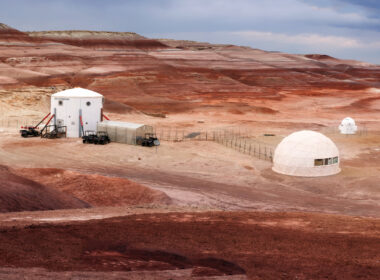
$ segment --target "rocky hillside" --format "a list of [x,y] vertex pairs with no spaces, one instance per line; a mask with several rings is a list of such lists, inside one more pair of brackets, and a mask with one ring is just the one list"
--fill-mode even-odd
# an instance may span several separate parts
[[[65,88],[79,86],[102,92],[112,106],[105,109],[117,112],[130,108],[153,114],[167,114],[183,112],[217,112],[221,110],[237,114],[252,112],[263,114],[282,113],[287,116],[296,114],[299,107],[291,105],[297,100],[303,102],[303,107],[318,106],[318,111],[309,110],[307,114],[312,113],[329,118],[331,114],[340,113],[348,109],[358,112],[366,112],[373,116],[379,113],[379,94],[374,88],[380,88],[380,66],[352,60],[343,60],[320,54],[296,55],[277,52],[271,52],[245,47],[163,39],[149,39],[134,33],[78,31],[21,32],[1,24],[0,37],[0,105],[5,103],[3,91],[12,93],[26,87],[32,94],[33,90]],[[34,109],[27,106],[23,108],[29,112]],[[332,97],[335,105],[331,107]]]

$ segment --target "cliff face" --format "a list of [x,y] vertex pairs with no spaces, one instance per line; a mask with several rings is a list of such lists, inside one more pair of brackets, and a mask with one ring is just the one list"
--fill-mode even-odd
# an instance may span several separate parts
[[326,116],[349,109],[377,114],[379,109],[379,94],[372,89],[380,87],[380,66],[351,60],[343,60],[320,54],[296,55],[277,52],[271,52],[245,47],[163,39],[159,40],[149,39],[134,33],[78,31],[21,32],[1,24],[0,33],[0,85],[2,92],[7,91],[11,94],[18,90],[27,88],[31,92],[45,88],[48,95],[51,87],[64,88],[79,86],[99,91],[106,96],[112,105],[109,110],[118,110],[125,106],[151,113],[173,113],[206,110],[210,112],[224,110],[241,114],[248,112],[256,112],[260,114],[287,113],[301,108],[293,106],[294,102],[303,102],[303,107],[318,106],[319,114]]

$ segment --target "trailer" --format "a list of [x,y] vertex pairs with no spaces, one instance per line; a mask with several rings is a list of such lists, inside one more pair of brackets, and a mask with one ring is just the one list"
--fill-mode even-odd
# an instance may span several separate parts
[[[38,128],[42,123],[46,119],[50,116],[50,113],[48,113],[37,125],[33,126],[22,126],[20,131],[21,137],[25,138],[32,137],[36,137],[40,136],[40,132]],[[51,118],[49,121],[50,122]]]

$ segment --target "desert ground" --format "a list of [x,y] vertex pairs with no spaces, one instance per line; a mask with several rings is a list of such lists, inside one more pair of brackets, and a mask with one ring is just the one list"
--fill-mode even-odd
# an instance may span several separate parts
[[[134,33],[73,31],[22,32],[1,24],[0,32],[0,279],[62,279],[380,279],[380,66],[317,54],[299,55],[271,52],[240,46],[146,38]],[[50,94],[73,87],[84,87],[105,95],[105,112],[111,119],[153,125],[157,132],[188,134],[202,132],[239,131],[249,143],[259,143],[273,150],[284,137],[295,131],[307,129],[321,132],[333,140],[339,149],[341,173],[331,176],[314,178],[294,177],[273,173],[271,160],[256,157],[209,139],[163,139],[158,149],[114,143],[107,145],[83,145],[81,139],[61,139],[21,138],[18,132],[20,125],[36,123],[50,111]],[[356,135],[340,135],[337,130],[340,121],[347,116],[354,117],[360,130]]]

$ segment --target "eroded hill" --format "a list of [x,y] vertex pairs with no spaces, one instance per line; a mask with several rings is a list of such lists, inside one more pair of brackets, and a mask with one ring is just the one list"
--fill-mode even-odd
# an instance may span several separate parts
[[[276,113],[276,117],[290,116],[297,117],[299,107],[293,106],[294,102],[301,102],[303,107],[314,108],[305,112],[308,117],[329,119],[333,115],[341,115],[344,110],[350,109],[357,113],[366,112],[368,118],[373,118],[379,111],[379,93],[371,90],[379,87],[380,67],[362,62],[333,58],[326,55],[295,55],[277,52],[271,52],[245,47],[163,39],[157,40],[146,38],[134,33],[79,31],[22,32],[5,27],[0,30],[0,87],[2,91],[0,98],[1,105],[5,107],[4,97],[26,88],[30,94],[43,90],[48,96],[56,90],[78,86],[101,92],[112,105],[105,108],[112,112],[122,111],[125,106],[145,113],[160,114],[199,112],[207,112],[213,114],[226,110],[233,114],[244,114],[254,112],[265,118]],[[37,115],[39,111],[22,102],[17,102],[16,108],[23,106],[23,110]],[[14,112],[15,108],[7,108],[5,113]],[[11,97],[17,100],[18,95]]]

